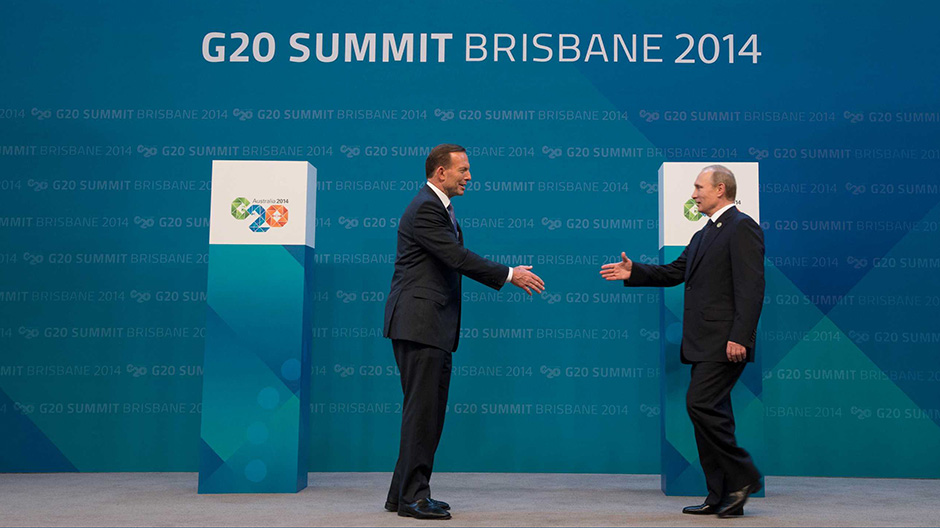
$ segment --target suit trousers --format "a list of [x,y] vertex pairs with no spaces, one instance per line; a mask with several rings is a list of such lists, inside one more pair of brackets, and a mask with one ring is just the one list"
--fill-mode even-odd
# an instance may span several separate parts
[[402,420],[399,457],[394,472],[387,500],[389,504],[411,503],[430,496],[429,482],[433,468],[434,458],[442,433],[447,405],[452,367],[452,352],[405,340],[392,340],[394,354],[400,371],[403,394]]
[[761,476],[747,451],[737,445],[735,437],[735,424],[731,400],[731,391],[745,368],[747,362],[697,362],[692,365],[690,385],[687,394],[687,410],[693,425],[701,465],[704,472],[708,491],[707,504],[718,505],[725,496],[759,480]]

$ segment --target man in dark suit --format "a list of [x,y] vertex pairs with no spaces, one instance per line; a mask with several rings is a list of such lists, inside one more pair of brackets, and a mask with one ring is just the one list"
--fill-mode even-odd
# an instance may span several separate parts
[[398,227],[397,252],[390,293],[385,308],[384,335],[392,339],[393,350],[400,371],[404,399],[399,454],[385,508],[400,515],[424,519],[450,519],[449,504],[431,498],[429,485],[435,454],[442,432],[448,396],[452,363],[451,355],[458,347],[461,310],[461,277],[466,276],[498,291],[508,281],[530,293],[544,291],[544,282],[526,266],[511,268],[479,256],[465,248],[462,231],[450,202],[453,197],[464,194],[466,185],[471,178],[466,150],[458,145],[443,144],[432,149],[426,161],[427,182],[405,210]]
[[717,514],[721,517],[741,515],[748,496],[761,489],[761,476],[747,452],[737,445],[734,434],[735,427],[730,395],[747,362],[753,362],[757,326],[762,307],[765,286],[763,261],[764,249],[762,230],[755,221],[735,208],[736,183],[732,172],[721,165],[712,165],[702,170],[695,182],[692,197],[701,213],[710,217],[708,224],[694,236],[681,255],[669,265],[647,265],[633,262],[622,252],[621,262],[602,265],[601,275],[608,280],[623,280],[626,286],[674,286],[685,282],[681,361],[692,365],[690,385],[687,394],[687,409],[694,428],[701,463],[709,492],[704,504],[683,508],[683,514]]

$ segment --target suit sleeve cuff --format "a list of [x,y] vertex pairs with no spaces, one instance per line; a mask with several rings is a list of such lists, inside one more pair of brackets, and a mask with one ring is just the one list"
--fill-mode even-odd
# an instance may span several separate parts
[[623,281],[625,287],[629,287],[640,286],[644,284],[645,274],[643,268],[635,262],[634,262],[631,273],[631,277]]

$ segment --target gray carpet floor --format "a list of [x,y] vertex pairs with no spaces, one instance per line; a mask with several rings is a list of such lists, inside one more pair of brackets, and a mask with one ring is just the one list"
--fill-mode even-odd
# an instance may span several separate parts
[[407,526],[729,526],[937,526],[940,521],[934,502],[940,497],[940,480],[850,479],[790,477],[766,477],[767,497],[749,500],[744,518],[730,519],[682,515],[681,507],[699,502],[701,498],[665,497],[660,490],[658,475],[521,474],[436,473],[432,481],[433,497],[450,502],[453,508],[452,521],[419,521],[383,511],[389,473],[311,473],[309,488],[295,495],[197,495],[195,473],[88,473],[82,474],[0,474],[0,526]]

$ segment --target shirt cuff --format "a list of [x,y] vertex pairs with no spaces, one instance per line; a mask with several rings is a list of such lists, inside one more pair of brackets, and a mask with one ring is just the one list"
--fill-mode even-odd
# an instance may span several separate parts
[[508,283],[512,281],[513,275],[513,268],[511,267],[509,267],[508,275],[505,282]]

